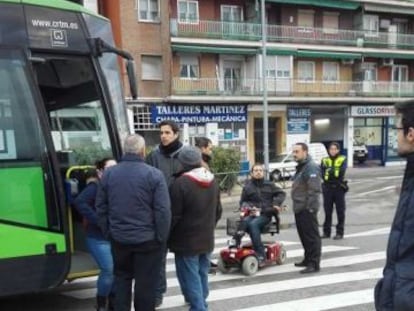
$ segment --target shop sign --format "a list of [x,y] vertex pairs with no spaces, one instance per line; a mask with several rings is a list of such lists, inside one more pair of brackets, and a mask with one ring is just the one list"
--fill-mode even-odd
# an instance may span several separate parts
[[351,109],[351,115],[354,117],[377,117],[394,116],[395,114],[395,110],[393,106],[352,106]]
[[305,134],[309,133],[309,127],[311,112],[310,108],[288,108],[287,111],[287,133],[290,134]]
[[151,119],[152,123],[159,123],[165,120],[172,120],[178,123],[202,124],[209,123],[234,122],[247,122],[247,106],[243,105],[234,105],[230,106],[220,105],[153,105],[151,108]]

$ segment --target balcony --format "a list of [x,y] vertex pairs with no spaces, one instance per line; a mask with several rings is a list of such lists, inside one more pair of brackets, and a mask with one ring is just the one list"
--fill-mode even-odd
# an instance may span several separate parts
[[[267,79],[267,88],[268,96],[279,97],[350,97],[414,97],[414,82],[367,81],[342,81],[338,82],[316,81],[302,81],[295,79]],[[263,92],[261,87],[262,83],[260,79],[218,79],[212,78],[190,79],[183,79],[175,77],[172,81],[172,95],[199,96],[262,96]]]
[[[305,44],[316,44],[367,47],[381,47],[405,49],[410,49],[414,47],[414,35],[402,34],[391,32],[383,32],[352,30],[319,28],[276,25],[267,25],[267,38],[268,42],[277,42]],[[171,19],[171,37],[178,37],[208,39],[236,40],[257,41],[261,40],[261,25],[256,23],[212,21],[201,20],[197,22],[189,23],[183,23],[179,22],[175,19]]]

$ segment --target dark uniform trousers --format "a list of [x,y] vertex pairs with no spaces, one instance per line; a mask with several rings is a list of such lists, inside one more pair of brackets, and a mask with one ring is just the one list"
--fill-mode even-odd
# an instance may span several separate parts
[[298,213],[295,213],[295,218],[298,234],[305,251],[304,258],[304,263],[309,266],[313,266],[319,269],[321,254],[321,240],[318,227],[318,221],[316,212],[313,213],[308,210],[304,210]]
[[345,211],[345,193],[343,189],[339,185],[335,184],[323,183],[323,192],[325,219],[324,223],[323,228],[324,235],[329,236],[331,235],[332,220],[332,216],[334,205],[336,210],[338,222],[336,228],[336,235],[344,235]]

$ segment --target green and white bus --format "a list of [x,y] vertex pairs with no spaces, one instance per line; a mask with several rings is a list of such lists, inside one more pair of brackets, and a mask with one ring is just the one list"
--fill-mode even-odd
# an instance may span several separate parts
[[65,178],[69,167],[79,164],[90,163],[103,155],[118,158],[121,154],[120,141],[129,131],[117,57],[122,57],[127,65],[127,72],[132,97],[136,96],[133,62],[129,54],[115,48],[110,23],[107,19],[94,13],[75,3],[59,0],[0,0],[0,297],[41,291],[55,287],[65,281],[93,274],[97,272],[83,245],[82,224],[72,216],[65,191]]

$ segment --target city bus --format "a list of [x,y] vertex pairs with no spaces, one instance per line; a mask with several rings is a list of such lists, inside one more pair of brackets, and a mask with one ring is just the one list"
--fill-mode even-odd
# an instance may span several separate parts
[[125,63],[131,96],[136,97],[136,85],[133,60],[130,54],[115,47],[109,20],[75,3],[61,0],[0,0],[0,297],[42,291],[56,287],[68,280],[95,274],[97,270],[84,245],[81,222],[70,207],[66,185],[68,169],[79,164],[93,164],[96,159],[107,155],[118,159],[121,154],[121,140],[129,131],[119,68],[119,63]]

